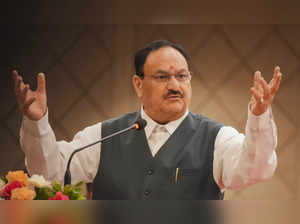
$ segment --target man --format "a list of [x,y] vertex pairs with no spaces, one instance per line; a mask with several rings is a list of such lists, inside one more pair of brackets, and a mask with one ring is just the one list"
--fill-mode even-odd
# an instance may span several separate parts
[[200,115],[189,112],[188,107],[192,96],[191,79],[187,55],[179,45],[162,40],[152,42],[136,53],[135,60],[136,73],[132,79],[135,90],[142,104],[141,111],[124,115],[120,117],[99,123],[85,129],[77,134],[71,142],[57,142],[48,121],[46,91],[44,74],[39,74],[37,91],[31,91],[28,84],[24,84],[20,75],[14,70],[15,89],[20,109],[25,114],[20,133],[20,140],[22,148],[25,153],[28,172],[42,174],[48,179],[62,182],[67,160],[73,150],[93,142],[116,131],[127,127],[135,122],[140,117],[147,121],[146,131],[136,132],[132,131],[114,138],[100,145],[96,145],[87,150],[79,152],[74,158],[71,165],[72,183],[80,181],[90,182],[94,181],[94,198],[99,199],[223,199],[222,191],[229,189],[237,189],[272,177],[277,164],[277,160],[275,150],[277,142],[277,134],[270,107],[279,86],[281,78],[280,67],[275,67],[274,76],[268,85],[258,70],[254,75],[254,84],[251,90],[252,95],[249,105],[245,136],[234,129]]

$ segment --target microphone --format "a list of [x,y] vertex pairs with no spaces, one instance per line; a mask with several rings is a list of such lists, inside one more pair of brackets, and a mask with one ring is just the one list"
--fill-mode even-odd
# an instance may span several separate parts
[[128,131],[132,129],[137,130],[142,130],[146,127],[147,123],[146,120],[142,119],[139,119],[132,125],[127,128],[124,129],[116,132],[110,135],[106,136],[95,142],[80,148],[73,151],[68,161],[66,170],[64,178],[64,186],[68,184],[71,184],[71,179],[70,164],[74,154],[82,150],[99,143],[111,138],[115,136],[123,133]]

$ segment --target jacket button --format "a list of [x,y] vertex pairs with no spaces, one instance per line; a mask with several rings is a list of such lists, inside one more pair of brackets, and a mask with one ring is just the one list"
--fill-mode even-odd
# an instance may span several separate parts
[[152,175],[154,171],[152,170],[154,169],[148,169],[147,173],[148,175]]
[[146,196],[150,195],[151,191],[149,190],[145,190],[144,195]]

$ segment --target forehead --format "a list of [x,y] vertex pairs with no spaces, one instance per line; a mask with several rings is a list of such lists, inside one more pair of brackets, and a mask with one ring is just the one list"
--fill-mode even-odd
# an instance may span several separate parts
[[163,47],[159,49],[151,52],[147,57],[144,66],[144,73],[147,74],[152,74],[159,70],[163,70],[170,73],[185,69],[186,70],[188,70],[188,65],[186,60],[182,54],[177,50],[171,47]]

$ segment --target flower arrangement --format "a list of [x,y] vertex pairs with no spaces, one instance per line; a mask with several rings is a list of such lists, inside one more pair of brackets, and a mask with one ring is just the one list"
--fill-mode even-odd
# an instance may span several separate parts
[[82,187],[81,189],[82,181],[74,186],[67,185],[63,187],[60,183],[55,181],[53,184],[45,180],[43,176],[35,175],[30,177],[23,171],[11,171],[4,177],[0,177],[0,200],[84,200],[85,198],[82,193]]

